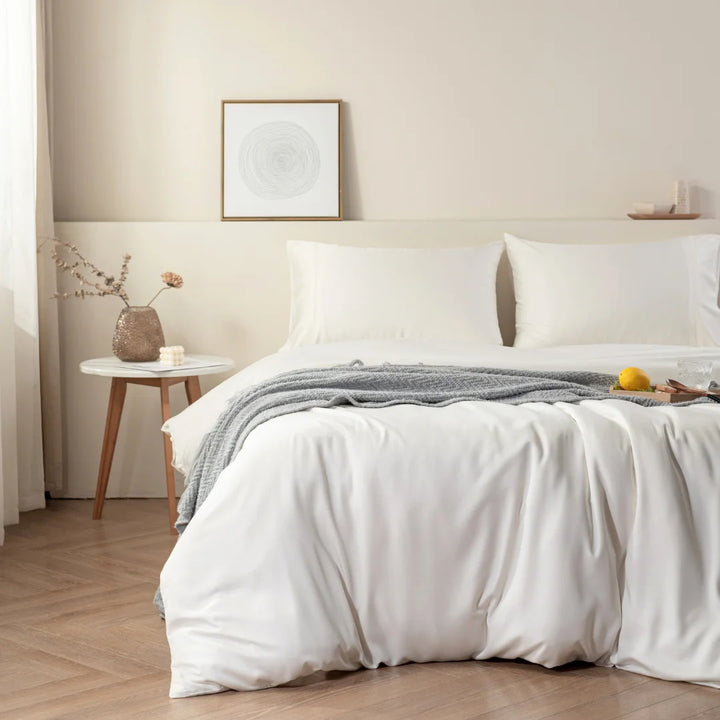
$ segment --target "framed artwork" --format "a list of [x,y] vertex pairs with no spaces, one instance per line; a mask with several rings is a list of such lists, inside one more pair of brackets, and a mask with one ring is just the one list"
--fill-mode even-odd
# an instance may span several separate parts
[[342,100],[295,101],[291,100],[263,101],[223,100],[222,108],[222,220],[342,220]]

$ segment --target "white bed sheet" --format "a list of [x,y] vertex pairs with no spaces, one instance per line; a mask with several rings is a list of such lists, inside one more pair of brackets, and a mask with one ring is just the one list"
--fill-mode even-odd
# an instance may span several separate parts
[[[664,678],[720,685],[720,474],[716,455],[720,442],[720,407],[714,404],[682,408],[645,408],[619,400],[550,405],[531,403],[516,407],[487,402],[465,402],[438,409],[403,405],[375,410],[344,407],[312,410],[276,418],[255,429],[180,538],[160,576],[172,662],[171,697],[233,689],[246,690],[277,685],[318,670],[341,670],[418,661],[520,657],[552,667],[578,658]],[[176,446],[176,457],[189,457],[229,397],[242,387],[291,368],[333,365],[358,358],[366,362],[416,362],[538,369],[587,369],[614,373],[631,363],[649,370],[653,382],[671,376],[678,356],[720,357],[713,349],[611,346],[540,349],[424,347],[414,343],[343,344],[306,348],[271,356],[238,374],[165,425]]]

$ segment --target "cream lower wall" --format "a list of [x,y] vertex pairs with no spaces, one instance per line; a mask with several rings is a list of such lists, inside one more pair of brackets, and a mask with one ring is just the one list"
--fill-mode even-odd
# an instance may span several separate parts
[[[289,279],[285,257],[285,241],[292,239],[372,246],[419,247],[465,246],[501,239],[505,231],[536,240],[566,242],[637,242],[720,230],[720,220],[647,222],[623,221],[293,222],[271,223],[57,223],[57,236],[76,243],[98,267],[111,273],[118,270],[125,251],[133,255],[127,289],[133,304],[146,304],[160,285],[159,274],[170,269],[184,275],[184,288],[163,292],[154,305],[161,317],[167,344],[182,344],[188,353],[225,355],[235,359],[238,369],[277,349],[286,339],[289,310]],[[65,437],[65,497],[93,497],[110,383],[108,379],[80,374],[78,364],[85,359],[110,355],[113,328],[123,303],[113,297],[61,300],[60,304],[62,402]],[[107,497],[162,497],[165,493],[158,390],[132,385],[128,390]],[[498,275],[500,324],[506,341],[511,341],[513,330],[513,302],[507,263],[504,259]],[[181,385],[171,389],[173,413],[186,406]],[[226,376],[208,376],[200,379],[204,392]],[[61,290],[75,290],[70,278],[65,273],[59,276]]]

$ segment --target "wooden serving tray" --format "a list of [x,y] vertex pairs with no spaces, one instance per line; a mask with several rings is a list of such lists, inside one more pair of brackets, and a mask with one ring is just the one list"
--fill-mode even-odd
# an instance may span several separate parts
[[628,217],[638,220],[668,220],[672,219],[685,220],[696,219],[700,217],[702,213],[689,213],[685,214],[679,213],[662,213],[648,214],[628,213]]
[[631,391],[621,390],[610,387],[609,392],[616,395],[646,397],[657,401],[669,403],[675,403],[691,401],[703,396],[695,393],[688,393],[679,391],[675,393],[670,393],[656,390],[651,392],[643,391]]

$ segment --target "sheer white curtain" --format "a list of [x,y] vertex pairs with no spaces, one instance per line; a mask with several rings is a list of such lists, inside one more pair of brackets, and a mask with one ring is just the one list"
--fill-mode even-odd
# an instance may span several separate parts
[[51,109],[52,87],[51,12],[52,4],[50,0],[36,0],[37,16],[37,168],[36,229],[39,251],[37,258],[39,315],[40,371],[45,488],[55,494],[64,488],[64,476],[62,453],[61,379],[60,375],[58,305],[52,294],[57,290],[57,270],[50,253],[51,239],[54,235],[54,224],[51,167],[52,140],[51,133]]
[[[19,521],[19,512],[44,507],[44,478],[41,421],[38,299],[36,236],[37,87],[37,0],[1,0],[0,5],[0,506],[4,525]],[[4,530],[0,530],[0,543],[4,538]]]

